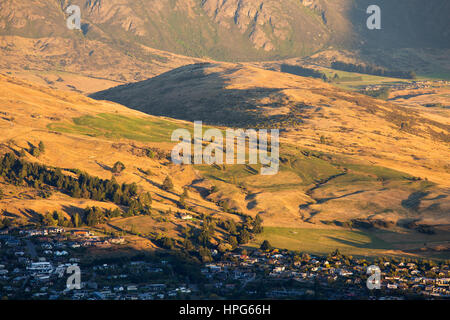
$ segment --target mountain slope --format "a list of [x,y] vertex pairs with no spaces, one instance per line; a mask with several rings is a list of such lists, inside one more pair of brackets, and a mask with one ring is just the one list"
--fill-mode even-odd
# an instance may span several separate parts
[[97,40],[77,39],[58,37],[50,37],[34,39],[15,36],[2,36],[0,40],[0,69],[23,78],[54,88],[70,90],[89,93],[107,88],[118,84],[142,80],[167,71],[173,68],[204,60],[186,57],[142,46],[139,46],[140,58],[135,55],[120,50]]
[[[449,170],[447,159],[449,155],[449,128],[448,124],[430,120],[422,116],[419,111],[414,111],[386,102],[336,88],[322,81],[279,72],[265,70],[242,64],[221,64],[215,63],[190,65],[176,69],[151,79],[106,90],[92,95],[96,99],[113,101],[150,114],[167,116],[190,121],[201,120],[209,124],[245,127],[279,127],[287,139],[294,140],[296,145],[306,146],[321,144],[317,149],[332,151],[338,154],[352,154],[381,163],[389,161],[389,167],[395,164],[395,169],[406,170],[409,166],[411,174],[428,177],[433,180],[441,182],[448,186]],[[323,144],[319,141],[321,136],[328,137],[335,142]]]
[[373,63],[391,69],[413,70],[421,74],[446,74],[445,58],[448,54],[449,34],[445,12],[449,12],[449,2],[442,0],[437,0],[427,3],[420,1],[379,1],[382,8],[383,29],[372,31],[365,29],[366,9],[370,1],[331,0],[230,0],[225,2],[217,0],[144,0],[140,1],[122,0],[77,0],[69,2],[81,7],[82,30],[69,30],[66,25],[68,0],[32,0],[24,2],[1,0],[0,5],[0,69],[12,75],[54,88],[87,93],[91,93],[125,83],[143,80],[184,65],[214,60],[231,61],[261,61],[313,55],[311,62],[327,65],[340,57],[343,49],[351,51],[356,61]]
[[[182,185],[195,178],[195,174],[188,168],[177,168],[169,166],[165,156],[151,158],[146,155],[146,148],[155,148],[165,155],[166,150],[171,150],[170,134],[173,129],[180,127],[188,127],[186,123],[174,120],[154,118],[113,103],[98,102],[75,93],[53,90],[11,77],[0,75],[0,106],[1,110],[0,129],[2,136],[0,143],[1,153],[12,152],[18,154],[23,148],[26,152],[24,156],[28,161],[41,163],[54,167],[69,169],[80,169],[103,179],[110,179],[113,174],[112,169],[114,162],[121,161],[127,169],[115,178],[120,182],[138,182],[140,188],[176,199],[177,195],[167,193],[159,188],[167,174],[172,174],[180,170],[185,173],[174,179],[175,191],[178,192]],[[105,129],[101,130],[97,123],[98,132],[94,133],[84,130],[81,134],[73,131],[60,131],[61,126],[74,124],[73,120],[84,122],[97,118],[107,117],[103,121],[107,129],[116,131],[110,134]],[[4,208],[11,212],[14,202],[38,204],[41,199],[26,201],[26,197],[6,197],[10,200]],[[38,157],[33,156],[28,151],[33,146],[37,146],[41,140],[45,145],[45,152]],[[159,132],[149,131],[147,135],[138,136],[136,130],[140,132],[149,127],[159,128]],[[81,199],[74,199],[75,207],[86,206]],[[151,180],[139,170],[151,172]],[[52,206],[52,198],[41,202]],[[56,194],[54,205],[58,205],[58,200],[61,195]],[[2,188],[5,194],[12,187]],[[176,201],[167,201],[173,205]],[[67,195],[64,199],[70,202]],[[91,123],[91,129],[96,126]],[[127,125],[123,126],[124,121]]]
[[145,58],[145,54],[139,53],[140,45],[190,56],[201,57],[207,56],[219,60],[231,60],[268,59],[303,56],[331,46],[350,49],[357,47],[377,48],[422,47],[448,48],[450,37],[447,20],[450,9],[448,1],[440,0],[425,2],[419,0],[379,1],[378,5],[382,8],[383,30],[371,31],[366,28],[367,8],[372,2],[365,0],[356,2],[349,0],[231,0],[227,1],[215,0],[145,0],[141,1],[121,0],[75,0],[70,2],[80,6],[82,17],[82,32],[67,30],[64,11],[69,2],[64,0],[54,0],[46,1],[32,0],[25,3],[9,0],[2,0],[0,4],[0,35],[18,36],[30,38],[58,37],[99,41],[124,53],[131,52],[139,58]]
[[[135,227],[141,234],[126,239],[139,242],[139,249],[154,247],[148,239],[163,234],[182,241],[181,228],[191,223],[179,218],[178,212],[186,212],[198,217],[202,213],[223,219],[241,220],[243,215],[261,215],[266,226],[292,226],[312,229],[340,229],[350,232],[343,224],[355,222],[377,226],[370,233],[389,241],[390,235],[395,235],[395,242],[373,251],[385,254],[387,249],[398,250],[417,248],[425,241],[431,246],[442,246],[449,238],[445,228],[450,210],[448,176],[439,165],[438,156],[446,157],[448,152],[441,143],[400,131],[377,115],[359,117],[365,109],[352,103],[352,93],[340,96],[332,87],[322,87],[323,95],[313,90],[323,83],[297,77],[285,78],[281,75],[254,68],[225,65],[208,65],[216,70],[228,71],[228,76],[236,82],[228,84],[238,87],[251,86],[252,77],[263,77],[257,81],[266,85],[273,83],[273,74],[280,78],[278,85],[291,83],[291,88],[282,91],[292,98],[322,101],[322,112],[314,109],[299,127],[295,126],[283,134],[281,142],[281,164],[279,174],[265,178],[257,174],[258,166],[230,165],[220,168],[205,165],[193,166],[173,166],[167,157],[174,144],[170,140],[171,132],[178,128],[192,129],[192,123],[166,118],[150,116],[114,103],[94,100],[75,93],[53,90],[7,76],[0,76],[0,154],[12,152],[22,159],[62,169],[63,174],[74,175],[74,168],[103,179],[115,178],[118,183],[137,183],[138,192],[150,192],[153,199],[151,215],[115,218],[99,226],[111,231],[121,230],[128,232]],[[87,205],[113,209],[117,207],[114,203],[70,196],[56,188],[51,188],[51,196],[45,195],[38,188],[20,183],[13,185],[0,176],[0,187],[4,194],[0,202],[1,216],[10,218],[15,222],[37,221],[42,214],[56,210],[68,215],[81,212]],[[179,200],[184,187],[189,189],[186,209],[180,209]],[[163,190],[162,184],[168,174],[174,182],[174,191]],[[416,230],[421,225],[432,226],[435,235],[421,234]],[[413,174],[419,172],[422,165],[429,166],[419,174],[441,184],[416,179]],[[411,159],[406,158],[410,145],[416,146],[415,154],[425,159]],[[41,142],[45,145],[45,151],[37,156],[30,150]],[[112,169],[116,161],[122,162],[126,170],[115,174]],[[327,136],[324,145],[319,142],[328,132],[333,132],[339,140]],[[220,241],[224,230],[219,230],[216,241]],[[341,247],[339,241],[333,240],[330,245]],[[122,205],[120,209],[126,212],[128,208]],[[240,72],[242,77],[236,78],[236,72]],[[334,99],[330,106],[327,99]],[[389,160],[390,152],[395,158]],[[376,128],[379,133],[370,133]]]

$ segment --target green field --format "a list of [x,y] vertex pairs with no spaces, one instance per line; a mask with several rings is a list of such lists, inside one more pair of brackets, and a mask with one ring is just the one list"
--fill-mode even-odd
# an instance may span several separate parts
[[445,80],[450,81],[450,73],[445,71],[443,72],[439,72],[424,74],[419,74],[417,78],[419,79],[417,80]]
[[342,253],[359,256],[370,256],[380,254],[381,251],[391,249],[390,245],[382,240],[373,235],[359,231],[328,229],[285,228],[279,227],[264,227],[263,233],[257,236],[252,245],[258,247],[263,240],[268,240],[273,247],[317,254],[327,254],[337,249]]
[[265,179],[259,175],[261,165],[227,165],[224,167],[208,166],[204,165],[197,167],[205,176],[213,180],[219,180],[226,183],[237,184],[244,182],[247,186],[263,189],[266,191],[276,191],[284,189],[297,188],[303,189],[322,179],[326,179],[342,172],[327,161],[313,157],[309,157],[299,154],[294,157],[290,157],[289,163],[281,164],[279,170],[278,174],[271,176],[270,179]]
[[[358,90],[365,86],[372,85],[394,84],[399,83],[406,83],[414,81],[410,79],[406,79],[387,77],[351,72],[337,70],[329,68],[321,67],[320,71],[326,74],[329,79],[333,79],[333,78],[336,73],[339,77],[339,80],[331,82],[336,86],[345,89]],[[417,81],[432,80],[450,80],[450,74],[445,72],[437,73],[419,74],[415,80]]]
[[365,74],[336,70],[329,68],[321,68],[320,71],[324,72],[328,78],[332,79],[336,73],[340,79],[332,83],[341,88],[354,90],[359,89],[364,86],[370,85],[385,84],[389,84],[405,82],[410,82],[411,80],[396,78],[387,77]]
[[177,129],[182,128],[192,130],[192,126],[172,122],[163,119],[143,118],[136,118],[115,114],[102,113],[94,116],[88,115],[75,118],[70,122],[51,123],[47,127],[51,130],[65,133],[78,134],[99,137],[104,137],[108,139],[117,140],[122,138],[127,139],[144,142],[170,142],[172,132]]
[[[346,159],[335,160],[319,158],[319,155],[306,155],[301,152],[309,152],[285,144],[281,151],[280,158],[282,159],[278,174],[271,176],[270,179],[264,179],[258,175],[262,166],[258,165],[236,165],[216,166],[202,165],[196,166],[202,173],[206,177],[213,180],[218,180],[227,183],[237,185],[244,182],[248,187],[253,187],[267,191],[276,191],[294,188],[304,190],[311,186],[321,182],[328,181],[327,185],[336,185],[340,187],[362,182],[371,183],[381,181],[397,181],[401,183],[409,182],[412,177],[408,174],[398,171],[383,167],[369,165],[348,163]],[[343,168],[348,168],[348,173],[344,172]]]

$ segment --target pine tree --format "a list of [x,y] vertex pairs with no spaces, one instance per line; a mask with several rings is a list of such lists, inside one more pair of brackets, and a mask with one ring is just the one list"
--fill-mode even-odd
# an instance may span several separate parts
[[248,231],[245,229],[243,229],[240,233],[238,237],[238,240],[239,244],[244,244],[248,243],[250,239],[250,235]]
[[112,172],[115,173],[120,173],[125,170],[126,167],[125,166],[122,162],[118,161],[114,164],[114,165],[112,169]]
[[262,220],[259,214],[258,214],[255,219],[253,223],[253,233],[254,233],[258,234],[263,232],[262,221]]
[[76,228],[81,226],[81,219],[78,213],[74,213],[76,214],[73,217],[73,224],[75,228],[76,226]]
[[150,209],[152,204],[152,198],[150,192],[144,192],[146,193],[142,193],[139,197],[139,200],[142,206],[146,209]]
[[43,224],[46,226],[55,226],[57,225],[57,221],[53,218],[52,214],[48,213],[47,212],[43,219]]
[[34,147],[32,147],[30,152],[32,156],[37,157],[35,158],[39,157],[40,153],[39,149],[33,146]]
[[272,250],[272,247],[268,240],[264,240],[260,247],[260,249],[264,251],[268,251]]
[[194,246],[191,241],[187,238],[185,238],[183,244],[185,250],[190,251],[194,249]]
[[164,237],[161,242],[162,242],[162,246],[167,249],[173,249],[174,245],[173,239],[168,237]]
[[121,216],[121,213],[119,209],[117,208],[116,208],[112,211],[111,216],[113,218],[115,218]]
[[43,142],[44,141],[40,141],[38,147],[40,152],[43,153],[45,152],[45,146]]
[[235,236],[230,236],[229,239],[229,241],[228,241],[230,244],[233,250],[238,246],[238,242]]
[[163,183],[162,188],[163,190],[168,191],[173,191],[174,187],[173,183],[170,177],[167,175]]
[[212,258],[211,253],[209,249],[205,247],[201,247],[199,250],[199,254],[201,258],[204,263],[212,261]]
[[180,197],[179,202],[179,206],[181,209],[185,209],[186,208],[186,204],[184,195],[182,194]]

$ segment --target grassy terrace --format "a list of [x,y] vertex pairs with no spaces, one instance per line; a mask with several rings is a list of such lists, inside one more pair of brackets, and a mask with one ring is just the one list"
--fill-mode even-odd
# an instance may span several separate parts
[[[234,184],[244,182],[251,187],[272,191],[295,188],[305,189],[321,181],[326,181],[331,178],[341,185],[351,184],[364,181],[371,182],[378,179],[387,180],[405,181],[410,178],[407,174],[386,168],[374,166],[346,163],[346,159],[332,160],[312,155],[304,154],[304,150],[285,144],[281,149],[281,158],[280,169],[278,174],[267,179],[260,176],[260,165],[237,165],[215,166],[203,165],[195,166],[208,178]],[[126,139],[143,142],[169,142],[173,131],[180,128],[185,128],[192,132],[193,128],[192,124],[171,121],[167,119],[146,117],[140,118],[108,113],[103,113],[95,115],[85,115],[68,121],[48,124],[50,130],[66,133],[102,137],[113,140]],[[349,169],[348,174],[341,176],[344,167]],[[203,125],[204,129],[211,128]]]
[[103,137],[114,140],[123,138],[143,142],[170,142],[171,135],[174,130],[181,128],[192,130],[192,126],[186,125],[181,123],[177,123],[162,119],[144,118],[136,118],[113,114],[102,113],[95,116],[87,115],[75,118],[70,122],[64,122],[49,124],[48,127],[51,130],[66,133],[85,135],[97,137]]
[[[69,122],[64,122],[52,123],[47,126],[49,130],[65,133],[84,135],[96,137],[104,137],[111,140],[126,139],[144,142],[171,142],[171,136],[173,131],[177,129],[188,129],[193,137],[193,124],[172,121],[161,118],[145,118],[131,117],[110,113],[102,113],[94,116],[88,115],[74,118]],[[212,128],[211,126],[203,125],[203,131]]]
[[268,240],[274,247],[311,253],[321,255],[330,253],[336,249],[339,249],[341,253],[360,256],[370,256],[380,254],[382,251],[391,249],[389,244],[373,235],[359,231],[347,230],[292,228],[272,227],[264,227],[264,232],[257,236],[251,246],[259,246],[263,240]]
[[[409,79],[405,79],[372,75],[353,72],[342,71],[329,68],[321,67],[320,70],[327,75],[327,77],[332,79],[336,73],[339,77],[338,81],[333,83],[336,86],[344,89],[357,90],[364,86],[371,85],[395,84],[400,83],[408,83],[414,80]],[[419,74],[415,80],[415,81],[434,80],[450,80],[450,74],[444,72],[440,73],[436,72],[437,73],[423,74]]]
[[[330,180],[329,184],[335,184],[341,186],[363,182],[371,183],[379,181],[397,181],[400,183],[408,182],[412,177],[408,174],[387,168],[383,167],[360,164],[355,164],[322,159],[312,156],[305,156],[298,150],[293,154],[292,150],[288,153],[282,152],[280,156],[289,161],[280,163],[279,172],[267,179],[259,175],[261,165],[238,165],[214,166],[202,165],[196,167],[202,172],[204,176],[213,180],[217,180],[232,184],[238,184],[242,182],[251,187],[259,188],[268,191],[274,191],[293,188],[305,189],[321,181],[324,182]],[[344,174],[343,168],[348,168],[348,173]]]

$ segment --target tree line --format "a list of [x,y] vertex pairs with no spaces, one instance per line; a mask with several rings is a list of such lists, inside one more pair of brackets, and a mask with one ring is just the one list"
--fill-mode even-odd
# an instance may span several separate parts
[[[248,243],[255,235],[263,231],[261,216],[258,215],[254,218],[247,215],[242,223],[237,223],[232,220],[226,220],[214,219],[213,217],[204,215],[202,218],[202,223],[201,228],[194,228],[187,226],[182,231],[182,236],[184,239],[182,243],[182,247],[185,251],[198,257],[203,262],[208,262],[213,260],[211,253],[211,249],[217,248],[218,252],[223,252],[236,249],[240,245]],[[159,244],[164,248],[173,249],[176,243],[171,239],[164,237],[160,239]],[[229,234],[224,240],[218,242],[214,239],[217,227],[223,229]]]
[[60,168],[51,168],[45,165],[37,163],[32,163],[22,159],[18,158],[12,153],[6,153],[0,161],[0,175],[8,182],[15,185],[25,185],[36,188],[41,188],[47,185],[55,188],[75,198],[81,198],[90,199],[98,201],[108,201],[120,205],[127,206],[133,215],[142,211],[149,211],[151,204],[151,195],[148,193],[137,195],[137,186],[135,183],[129,184],[119,184],[113,176],[111,180],[105,179],[101,179],[76,169],[70,171],[77,175],[74,177],[63,174]]
[[331,63],[332,69],[358,73],[374,75],[388,77],[400,78],[405,79],[415,79],[416,75],[414,71],[387,70],[387,69],[375,66],[358,64],[348,63],[337,61]]
[[314,69],[293,65],[286,64],[282,64],[279,71],[283,72],[301,76],[306,77],[311,77],[321,79],[328,82],[328,78],[325,73],[319,71]]
[[93,207],[86,207],[81,214],[77,212],[68,218],[60,211],[55,210],[51,213],[49,212],[44,215],[40,221],[42,225],[47,226],[51,226],[70,227],[68,228],[87,226],[92,227],[104,222],[112,218],[124,216],[127,215],[117,208],[113,209],[103,209],[95,206]]

